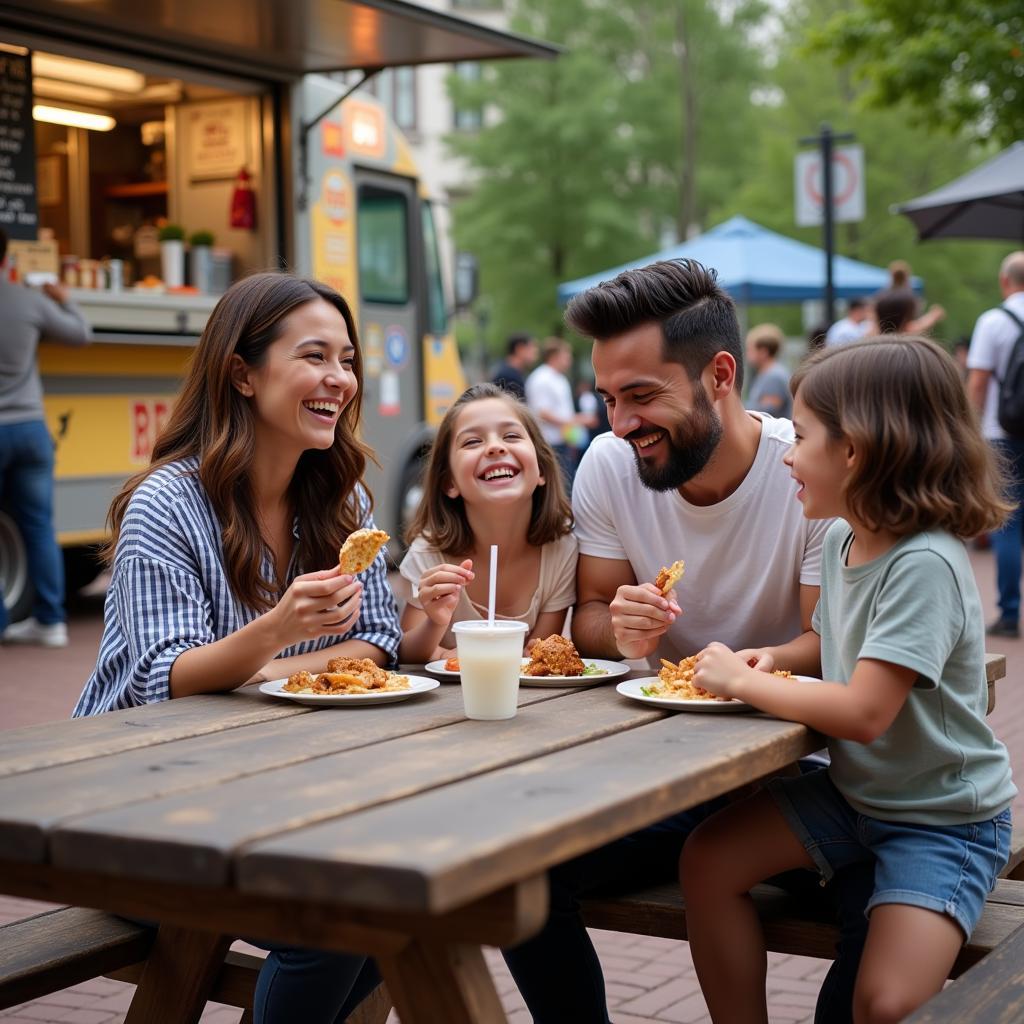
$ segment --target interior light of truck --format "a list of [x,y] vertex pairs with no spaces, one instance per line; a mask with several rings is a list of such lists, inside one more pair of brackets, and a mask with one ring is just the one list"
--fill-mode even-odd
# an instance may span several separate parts
[[111,131],[116,125],[116,120],[112,116],[71,109],[37,104],[32,107],[34,120],[100,131]]
[[33,79],[32,85],[34,95],[57,99],[62,99],[93,104],[111,104],[117,96],[112,90],[91,86],[82,85],[54,79],[42,78],[37,75]]
[[146,79],[143,74],[130,69],[38,52],[33,53],[33,74],[53,78],[109,89],[125,93],[139,93],[146,87]]

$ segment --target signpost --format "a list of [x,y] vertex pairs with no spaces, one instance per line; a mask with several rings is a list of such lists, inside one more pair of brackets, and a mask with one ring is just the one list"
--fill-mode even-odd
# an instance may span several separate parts
[[825,276],[824,305],[825,319],[828,324],[834,322],[834,283],[833,279],[834,223],[838,221],[857,221],[864,217],[863,152],[860,146],[835,147],[836,142],[852,141],[855,137],[852,133],[835,134],[826,122],[818,135],[799,139],[802,145],[815,144],[819,149],[797,154],[795,165],[796,221],[801,226],[822,224],[823,228],[823,246],[825,253]]

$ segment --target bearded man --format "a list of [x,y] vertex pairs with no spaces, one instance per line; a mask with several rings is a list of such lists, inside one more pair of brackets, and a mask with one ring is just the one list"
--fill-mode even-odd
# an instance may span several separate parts
[[[584,657],[681,660],[718,639],[735,650],[781,644],[808,630],[819,593],[821,544],[829,523],[806,520],[783,457],[795,439],[792,422],[745,411],[741,398],[743,367],[739,324],[733,303],[716,282],[716,273],[691,260],[672,260],[625,272],[574,297],[565,313],[567,326],[592,340],[596,390],[606,403],[613,433],[597,436],[579,465],[572,497],[580,553],[572,639]],[[578,912],[578,896],[605,885],[674,878],[683,841],[696,824],[723,803],[721,799],[681,813],[549,871],[551,906],[548,922],[537,936],[503,954],[536,1024],[609,1024],[602,969]],[[839,1007],[851,991],[860,949],[851,947],[831,983]],[[661,567],[684,559],[685,575],[676,591],[665,595],[653,584]],[[779,666],[801,674],[820,675],[819,664]],[[840,1021],[850,1013],[827,1006],[825,1020]]]

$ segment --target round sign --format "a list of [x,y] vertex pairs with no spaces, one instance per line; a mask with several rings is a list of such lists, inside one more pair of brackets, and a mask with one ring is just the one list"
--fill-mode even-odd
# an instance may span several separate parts
[[406,334],[402,327],[393,324],[387,330],[384,346],[385,355],[388,365],[396,369],[401,369],[407,364],[409,356],[409,347]]

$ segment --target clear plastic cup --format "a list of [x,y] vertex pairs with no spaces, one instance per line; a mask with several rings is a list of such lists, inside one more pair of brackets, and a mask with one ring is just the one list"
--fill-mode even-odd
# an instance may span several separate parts
[[461,677],[461,686],[466,718],[480,720],[500,720],[514,717],[516,712],[524,642],[528,626],[522,622],[499,620],[489,624],[485,619],[456,622],[452,628],[456,638]]

